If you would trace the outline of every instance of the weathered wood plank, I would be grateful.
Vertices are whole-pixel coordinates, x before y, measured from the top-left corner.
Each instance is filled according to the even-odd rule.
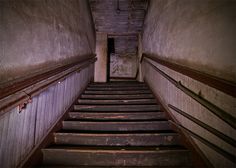
[[[117,95],[121,95],[119,94],[124,95],[139,94],[149,94],[151,93],[150,90],[126,90],[122,91],[124,90],[121,91],[117,90],[113,91],[115,90],[105,91],[107,90],[102,91],[86,90],[85,89],[84,94],[88,94],[92,95],[90,94],[97,95],[108,95],[106,94],[111,95],[115,94]]]
[[[172,130],[168,121],[124,121],[120,122],[116,121],[117,122],[112,121],[108,121],[104,122],[100,121],[101,122],[93,121],[63,121],[63,129],[66,130],[74,130],[93,131],[147,131],[156,130],[154,131],[161,130]]]
[[[77,111],[159,111],[160,109],[160,105],[74,105],[74,110]]]
[[[172,145],[178,145],[180,144],[179,139],[179,135],[176,133],[144,133],[114,134],[115,133],[107,134],[101,134],[79,133],[55,133],[54,135],[54,139],[56,144],[67,145],[74,145],[105,146],[150,146],[167,145],[171,146]]]
[[[99,105],[100,104],[107,104],[105,105],[114,104],[155,104],[158,102],[154,99],[129,99],[113,100],[102,100],[96,99],[98,100],[88,99],[79,99],[78,102],[80,104],[91,104],[89,105],[95,104]]]
[[[133,113],[125,112],[124,111],[122,112],[115,113],[113,112],[76,112],[71,112],[69,113],[69,117],[72,119],[84,120],[88,119],[86,120],[152,120],[165,119],[166,117],[165,113],[163,112],[131,112]]]
[[[119,99],[117,100],[122,99],[142,99],[149,98],[153,98],[155,97],[151,94],[144,94],[128,95],[92,95],[84,94],[80,96],[82,97],[80,98],[89,99]]]
[[[66,148],[62,149],[58,148],[50,148],[46,149],[43,149],[44,157],[44,163],[50,165],[59,165],[78,166],[82,165],[99,166],[135,166],[139,165],[140,166],[181,166],[192,165],[189,161],[190,159],[189,151],[183,149],[169,150],[160,150],[159,148],[155,148],[149,149],[143,148],[143,150],[138,149],[134,150],[128,150],[128,148],[124,148],[119,150],[95,150],[83,148],[82,149],[78,148]]]
[[[86,88],[86,90],[90,90],[101,91],[107,91],[105,90],[111,91],[118,90],[116,91],[127,90],[146,90],[149,88],[145,86],[133,87],[135,86],[129,87],[131,86],[123,87],[94,87],[90,86]]]

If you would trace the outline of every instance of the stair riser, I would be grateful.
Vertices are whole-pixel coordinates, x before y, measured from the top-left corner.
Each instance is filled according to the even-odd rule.
[[[160,111],[160,106],[158,105],[74,105],[74,110],[77,111]]]
[[[84,134],[62,133],[58,133],[56,134],[55,135],[55,142],[56,144],[60,144],[67,145],[65,144],[76,145],[99,146],[149,146],[166,145],[170,145],[168,146],[175,145],[179,145],[179,136],[176,134],[117,134],[103,134],[105,135],[97,134]]]
[[[81,94],[81,98],[88,99],[110,99],[114,100],[115,98],[115,100],[128,99],[146,99],[153,98],[155,97],[151,94],[144,94],[128,95],[87,95],[83,94],[82,96]]]
[[[53,150],[47,149],[49,150],[43,150],[44,159],[44,163],[50,165],[59,165],[78,166],[82,165],[97,166],[150,166],[182,166],[189,165],[189,152],[185,151],[170,151],[166,152],[158,151],[136,151],[138,152],[132,151],[85,151],[69,150]]]
[[[166,117],[164,112],[155,112],[137,113],[133,113],[135,112],[129,113],[103,113],[97,112],[99,113],[87,112],[72,112],[68,114],[71,119],[85,119],[102,120],[146,120],[163,119]]]
[[[114,94],[118,95],[122,95],[135,94],[148,94],[152,93],[148,90],[141,90],[125,91],[93,91],[87,90],[83,92],[86,94],[101,95],[108,95],[106,94],[110,95],[114,95]]]
[[[132,104],[130,105],[135,104],[155,104],[157,103],[155,99],[140,99],[128,100],[130,99],[124,100],[97,100],[83,99],[79,99],[78,102],[80,104],[87,104],[91,105],[93,104],[104,105],[115,104],[113,105],[122,104]]]
[[[139,131],[166,130],[170,130],[170,123],[169,125],[168,121],[161,121],[141,122],[89,122],[71,121],[63,121],[63,129],[66,130],[70,130],[97,131]]]

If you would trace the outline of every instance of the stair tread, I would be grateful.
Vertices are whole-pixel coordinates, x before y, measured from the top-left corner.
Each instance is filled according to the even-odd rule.
[[[53,145],[43,149],[44,150],[64,150],[68,151],[68,150],[73,152],[73,150],[80,151],[103,152],[110,152],[114,151],[127,153],[125,152],[156,152],[161,151],[165,152],[172,151],[190,151],[183,146],[178,145],[176,146],[151,146],[153,147],[147,146],[149,147],[143,146],[139,146],[135,147],[129,146],[130,147],[124,146],[87,146],[83,146],[57,145]]]
[[[116,90],[118,91],[129,90],[149,90],[147,86],[141,86],[135,87],[131,86],[130,88],[130,86],[122,87],[97,87],[89,86],[85,89],[87,90],[102,91],[107,91],[114,90],[112,91]]]
[[[85,111],[81,110],[77,111],[78,110],[74,110],[69,113],[90,113],[105,114],[123,114],[121,113],[126,114],[136,114],[147,113],[145,114],[152,113],[165,113],[161,110],[147,111],[94,111],[96,110],[92,111]]]
[[[146,120],[128,121],[114,121],[110,120],[106,121],[96,121],[90,120],[86,121],[82,120],[64,120],[63,123],[67,122],[80,123],[99,123],[97,124],[106,123],[123,124],[126,123],[130,124],[134,124],[145,123],[149,124],[152,123],[150,124],[165,122],[165,123],[168,122],[169,124],[168,120],[164,119],[162,120],[152,120],[150,121]]]
[[[155,99],[151,98],[147,99],[122,99],[118,100],[102,99],[104,100],[99,99],[95,100],[97,99],[80,99],[78,100],[78,104],[92,104],[90,105],[95,104],[100,105],[101,103],[101,105],[105,104],[107,105],[114,104],[112,105],[121,104],[130,104],[128,105],[135,104],[144,104],[142,105],[149,104],[155,104],[157,103]]]
[[[179,136],[179,134],[175,132],[165,133],[154,133],[156,132],[152,133],[153,132],[147,133],[119,133],[121,132],[113,133],[86,133],[70,132],[57,132],[53,134],[56,135],[61,135],[65,136],[67,135],[72,136],[70,135],[79,136],[125,136],[123,137],[132,136],[170,136],[168,135],[173,136]]]
[[[125,104],[119,105],[87,105],[77,104],[79,105],[74,105],[74,110],[77,111],[156,111],[160,110],[161,106],[157,104],[151,105],[141,105],[143,104],[135,105],[123,105]]]
[[[66,133],[57,132],[59,133],[54,133],[54,140],[56,144],[67,144],[74,145],[95,146],[105,146],[103,145],[110,146],[150,146],[171,145],[179,145],[179,135],[176,133],[127,133],[123,134],[115,133]]]
[[[54,166],[92,167],[96,168],[103,167],[128,167],[132,168],[139,167],[190,167],[191,165],[190,151],[181,144],[181,135],[173,130],[170,123],[167,119],[166,115],[145,83],[135,82],[122,82],[96,83],[90,83],[87,88],[74,105],[72,110],[68,114],[68,118],[62,122],[62,128],[57,132],[53,132],[54,144],[46,148],[42,149],[43,154],[44,166]]]
[[[143,111],[145,112],[140,111],[134,112],[136,111],[104,111],[106,112],[100,111],[75,111],[73,110],[68,113],[71,113],[78,114],[82,113],[85,114],[83,113],[93,114],[91,113],[98,114],[138,114],[136,115],[141,114],[157,114],[164,113],[164,112],[160,110],[161,111]]]
[[[89,99],[111,99],[115,100],[126,99],[137,99],[150,98],[154,98],[153,94],[142,94],[126,95],[114,95],[116,94],[110,95],[106,95],[102,94],[98,95],[84,94],[83,95],[82,93],[81,98],[86,99],[84,98]]]
[[[96,134],[129,134],[127,133],[132,134],[136,134],[147,133],[151,133],[149,134],[155,133],[159,134],[164,133],[168,134],[169,133],[177,133],[171,129],[169,130],[150,130],[134,131],[123,131],[125,132],[119,131],[104,131],[106,130],[101,131],[87,130],[70,130],[62,129],[61,128],[60,133],[81,133]]]
[[[111,95],[115,94],[118,95],[126,95],[141,94],[149,94],[151,93],[150,90],[124,90],[120,91],[122,90],[116,91],[118,90],[113,90],[105,91],[107,90],[99,91],[89,90],[85,90],[83,94],[90,94],[91,96],[91,94],[95,95],[93,94],[100,95],[108,95],[106,94]]]
[[[81,112],[69,112],[69,119],[78,119],[85,120],[89,119],[94,120],[146,120],[152,120],[156,119],[157,120],[164,119],[166,118],[166,114],[163,112],[158,111],[154,112],[112,112],[106,111],[108,112],[101,112],[83,111]]]
[[[85,130],[108,131],[132,131],[151,130],[170,130],[171,128],[170,123],[167,121],[135,121],[137,122],[129,121],[64,121],[62,122],[63,128],[63,129],[72,130]]]

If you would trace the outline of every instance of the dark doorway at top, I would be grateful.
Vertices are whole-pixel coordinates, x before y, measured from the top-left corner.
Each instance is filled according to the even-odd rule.
[[[115,53],[115,49],[114,38],[108,38],[108,44],[107,42],[108,46],[107,49],[108,47],[107,53],[108,51],[107,56],[108,56],[107,61],[107,80],[109,83],[110,79],[110,57],[111,53]]]

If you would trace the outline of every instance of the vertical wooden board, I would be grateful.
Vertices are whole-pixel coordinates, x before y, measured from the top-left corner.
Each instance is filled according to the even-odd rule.
[[[9,138],[9,130],[10,120],[10,116],[13,112],[14,114],[14,110],[12,110],[7,114],[5,114],[3,118],[0,119],[2,119],[1,122],[3,125],[3,132],[1,134],[4,138],[3,137],[1,144],[2,142],[1,149],[1,155],[0,155],[3,168],[4,167],[9,167],[9,162],[6,161],[8,161],[9,143],[8,144]]]
[[[25,150],[25,141],[28,141],[27,136],[27,127],[28,111],[30,111],[30,106],[29,106],[21,112],[18,116],[19,121],[21,126],[20,129],[21,135],[20,133],[17,137],[17,141],[21,143],[19,150],[20,158],[21,161],[23,158],[23,157]]]
[[[62,112],[63,114],[64,108],[63,110],[64,103],[63,98],[64,100],[63,96],[64,98],[64,90],[65,86],[64,85],[64,81],[60,84],[59,89],[59,101],[62,103],[59,103],[59,108],[60,106],[59,111],[58,117]]]
[[[69,102],[71,102],[72,98],[71,99],[72,95],[71,96],[72,92],[71,94],[72,87],[71,89],[72,79],[72,78],[71,75],[68,79],[68,86],[67,91],[68,95],[67,95],[66,99],[68,99],[68,101],[67,107],[70,103]]]
[[[73,75],[61,82],[44,91],[44,92],[33,98],[33,102],[28,104],[26,109],[23,110],[20,114],[17,112],[17,108],[15,108],[0,118],[0,159],[1,167],[14,167],[18,165],[26,156],[33,148],[33,147],[41,141],[43,136],[47,133],[50,128],[58,118],[72,102],[72,101],[90,80],[90,75],[88,74],[91,69],[87,68],[78,73]]]
[[[60,92],[59,88],[60,90],[59,86],[60,88],[60,83],[58,83],[55,87],[55,97],[56,101],[55,108],[55,118],[57,119],[58,118],[60,113],[59,109],[60,105],[59,107],[60,103],[60,97],[59,92],[60,94],[59,90]]]
[[[54,94],[55,90],[55,86],[49,88],[49,94],[50,92],[49,97],[49,103],[47,104],[48,108],[47,106],[48,111],[47,111],[50,117],[49,118],[49,123],[48,128],[49,128],[53,125],[54,121],[54,104],[55,100],[54,97],[55,99]]]
[[[34,146],[35,132],[34,134],[35,128],[35,117],[37,109],[37,102],[38,98],[36,97],[32,99],[32,103],[29,103],[26,108],[25,111],[22,112],[24,118],[23,129],[23,135],[25,136],[21,136],[17,135],[17,139],[19,138],[22,143],[22,152],[21,159],[22,161],[25,157],[33,147]],[[17,145],[17,142],[16,143]]]
[[[31,137],[29,136],[34,136],[33,143],[32,143],[30,148],[33,148],[35,144],[36,134],[36,130],[35,132],[36,128],[36,124],[37,120],[36,121],[37,117],[36,119],[37,116],[39,97],[37,96],[33,98],[32,106],[33,108],[33,114],[32,111],[30,112],[31,116],[30,121],[31,124],[29,132],[30,132],[28,139],[29,138]]]
[[[3,132],[4,128],[3,121],[4,116],[8,115],[6,114],[2,116],[2,119],[0,116],[0,163],[2,163],[2,150],[3,146],[2,148],[3,144],[2,144],[4,137],[3,136]]]
[[[44,112],[45,110],[44,101],[46,97],[46,92],[44,92],[40,94],[38,100],[37,114],[36,119],[36,130],[34,131],[36,131],[35,135],[36,133],[35,141],[36,145],[38,143],[43,135],[44,125],[45,120],[44,119]]]
[[[22,158],[22,153],[23,139],[23,135],[22,137],[24,130],[23,131],[24,125],[24,117],[22,113],[22,115],[18,113],[18,111],[16,107],[16,112],[15,110],[17,117],[16,123],[17,125],[17,136],[21,135],[19,136],[21,137],[17,137],[17,152],[15,152],[19,155],[19,159],[18,157],[17,162],[19,162]]]

